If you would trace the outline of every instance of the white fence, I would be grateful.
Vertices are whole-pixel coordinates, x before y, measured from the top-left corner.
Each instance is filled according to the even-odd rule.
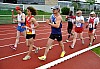
[[[0,15],[0,24],[3,24],[14,23],[12,17],[12,15]],[[45,22],[45,20],[50,18],[50,15],[36,15],[35,17],[38,22]],[[65,15],[62,15],[63,20],[65,20]]]

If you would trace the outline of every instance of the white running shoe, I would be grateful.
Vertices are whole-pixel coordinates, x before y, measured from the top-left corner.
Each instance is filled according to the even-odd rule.
[[[27,55],[22,59],[25,60],[29,60],[31,57]]]
[[[13,45],[9,46],[11,49],[16,50],[18,50],[16,49],[18,48]]]
[[[74,49],[74,46],[70,45],[69,47],[72,49]]]
[[[82,40],[82,44],[84,45],[84,40]]]
[[[69,42],[69,40],[66,40],[66,42]]]
[[[54,46],[50,46],[49,50],[50,48],[50,51],[53,47]]]

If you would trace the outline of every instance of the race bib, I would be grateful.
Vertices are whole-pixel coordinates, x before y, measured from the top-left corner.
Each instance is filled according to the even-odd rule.
[[[19,24],[18,22],[18,26],[21,26],[20,22]]]
[[[70,18],[68,18],[68,22],[72,22],[72,19]]]
[[[29,32],[28,28],[27,31],[28,32]]]
[[[76,27],[81,27],[81,23],[76,23]]]
[[[93,26],[91,22],[89,25],[89,28],[92,28]]]

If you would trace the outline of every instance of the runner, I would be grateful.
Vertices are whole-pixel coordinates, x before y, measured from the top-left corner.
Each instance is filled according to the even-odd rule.
[[[88,26],[89,30],[88,34],[90,38],[90,41],[89,46],[92,46],[93,41],[95,40],[95,35],[94,37],[97,25],[99,22],[98,17],[97,19],[96,15],[94,11],[90,13],[90,16],[88,20]]]
[[[68,37],[66,41],[67,42],[68,42],[71,35],[73,35],[72,31],[74,22],[75,20],[75,16],[73,16],[73,11],[70,11],[68,16],[66,16],[66,20],[68,21],[68,25],[67,29],[68,33]]]
[[[55,39],[57,39],[57,40],[59,44],[62,48],[62,52],[60,56],[60,57],[64,57],[65,53],[64,46],[62,39],[62,35],[61,31],[62,25],[62,18],[60,14],[60,10],[59,6],[55,6],[50,9],[53,9],[53,13],[50,18],[50,20],[46,20],[46,23],[50,25],[51,26],[51,30],[52,30],[49,38],[46,46],[47,46],[45,50],[44,56],[38,57],[40,60],[46,60],[46,57],[49,50],[51,46]]]
[[[35,49],[35,53],[38,53],[39,47],[34,46],[34,42],[35,37],[36,35],[35,31],[39,26],[39,24],[37,23],[35,18],[34,17],[37,13],[37,11],[32,7],[27,7],[27,11],[26,22],[26,44],[29,48],[29,52],[28,53],[23,59],[23,60],[27,60],[31,58],[30,55],[33,49],[33,46]],[[33,15],[34,15],[34,16],[33,17]]]
[[[95,19],[96,23],[95,21],[96,24],[95,25],[96,27],[94,29],[94,40],[97,39],[96,34],[97,25],[99,24],[99,18],[95,13],[96,21]]]
[[[19,41],[20,35],[21,32],[24,36],[25,38],[26,36],[26,31],[25,30],[27,29],[21,27],[24,26],[25,26],[25,15],[26,14],[22,13],[22,9],[18,6],[16,6],[16,9],[15,7],[17,14],[18,12],[17,16],[14,16],[14,11],[12,9],[12,18],[14,18],[14,22],[18,22],[17,30],[17,34],[15,44],[9,47],[14,50],[18,49],[17,48],[17,45]],[[18,20],[15,19],[16,17],[17,19]]]
[[[73,49],[75,45],[77,36],[79,34],[80,39],[82,40],[82,44],[84,44],[83,35],[83,30],[84,18],[82,15],[82,10],[81,12],[80,10],[76,12],[77,16],[76,17],[76,21],[74,34],[73,42],[71,46],[68,46],[72,49]]]

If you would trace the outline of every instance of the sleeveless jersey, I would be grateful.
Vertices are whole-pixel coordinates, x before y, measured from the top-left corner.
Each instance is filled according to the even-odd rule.
[[[35,34],[35,29],[27,29],[30,28],[34,28],[34,24],[31,24],[30,20],[32,20],[30,19],[34,17],[33,16],[29,17],[27,15],[26,20],[26,33],[29,34]]]
[[[18,14],[17,16],[17,20],[20,21],[22,20],[22,15],[26,15],[23,13],[22,14]],[[20,23],[19,21],[18,26],[23,26],[24,24],[25,23]]]
[[[71,15],[73,16],[67,16],[68,22],[72,22],[73,24],[75,17],[76,16]]]
[[[94,22],[95,18],[90,17],[89,22],[89,28],[94,28],[95,24],[94,26]]]
[[[76,23],[76,27],[83,27],[83,23],[77,22]],[[80,17],[76,16],[76,20],[83,20],[84,22],[84,17],[82,16],[78,16]]]
[[[62,23],[61,22],[59,28],[51,27],[51,34],[61,34]],[[56,24],[56,19],[53,13],[50,18],[51,19],[51,23]]]

